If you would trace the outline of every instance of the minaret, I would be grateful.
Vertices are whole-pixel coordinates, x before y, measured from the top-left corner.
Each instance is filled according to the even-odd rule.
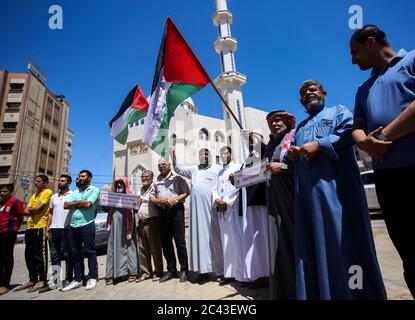
[[[213,23],[218,29],[218,38],[214,43],[215,50],[220,55],[221,61],[222,72],[214,81],[215,85],[219,88],[222,94],[235,115],[243,127],[246,128],[243,99],[241,88],[246,82],[246,75],[239,73],[236,69],[234,54],[237,49],[237,40],[231,34],[230,26],[233,20],[233,14],[227,10],[227,0],[216,0],[216,12],[213,16]],[[241,135],[240,128],[224,105],[223,108],[226,134],[227,144],[232,147],[233,153],[234,161],[241,163],[245,160],[246,156],[241,143]]]

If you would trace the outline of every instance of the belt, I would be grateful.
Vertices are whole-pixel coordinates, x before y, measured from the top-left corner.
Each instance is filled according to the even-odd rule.
[[[139,222],[144,222],[145,223],[149,221],[157,218],[157,216],[154,216],[149,218],[143,219],[139,219]]]

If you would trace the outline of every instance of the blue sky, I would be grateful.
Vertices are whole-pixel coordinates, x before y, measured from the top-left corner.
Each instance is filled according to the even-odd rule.
[[[217,29],[213,26],[211,17],[215,10],[215,0],[160,0],[156,1],[130,0],[123,1],[93,0],[18,1],[2,0],[0,4],[0,34],[2,41],[0,52],[0,68],[12,71],[25,71],[28,59],[34,59],[46,75],[48,87],[56,94],[64,94],[71,105],[69,126],[75,133],[71,173],[77,173],[80,169],[87,168],[94,172],[96,184],[111,181],[112,163],[112,141],[107,123],[117,111],[125,96],[136,82],[141,86],[147,96],[150,92],[158,50],[166,17],[171,16],[213,79],[220,73],[220,59],[214,50],[213,43],[217,37]],[[231,34],[238,39],[238,50],[235,57],[237,70],[248,76],[248,82],[243,88],[245,105],[268,111],[277,108],[285,108],[296,115],[299,121],[306,116],[298,100],[298,87],[304,79],[315,78],[321,80],[329,94],[328,104],[342,104],[352,108],[356,89],[368,76],[368,72],[361,72],[356,66],[352,66],[348,45],[352,31],[348,26],[350,5],[359,4],[363,9],[363,22],[376,24],[386,32],[393,48],[414,49],[413,29],[415,31],[415,1],[409,0],[381,1],[367,0],[355,2],[342,0],[295,1],[255,0],[228,0],[228,6],[234,17]],[[222,118],[221,103],[211,87],[207,87],[192,97],[201,114]],[[63,8],[63,30],[50,30],[48,26],[49,17],[48,8],[55,3]]]

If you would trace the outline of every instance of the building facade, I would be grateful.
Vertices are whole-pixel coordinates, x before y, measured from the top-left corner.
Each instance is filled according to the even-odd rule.
[[[226,138],[226,128],[224,120],[200,115],[192,99],[188,98],[176,109],[174,117],[171,118],[169,133],[169,146],[175,148],[177,156],[177,162],[181,164],[190,165],[200,164],[198,155],[201,148],[206,148],[210,150],[212,158],[212,162],[222,164],[220,157],[220,149],[224,146],[228,145]],[[140,176],[142,171],[147,169],[152,171],[158,176],[158,161],[161,157],[152,150],[147,147],[142,141],[144,126],[144,120],[143,118],[129,128],[129,135],[127,143],[123,145],[114,140],[113,143],[114,150],[113,159],[113,177],[128,177],[133,192],[137,192],[141,186]],[[252,108],[245,108],[246,116],[250,121],[255,129],[254,131],[262,133],[267,141],[268,128],[265,120],[266,112]],[[262,126],[257,124],[262,122]],[[263,121],[257,121],[261,118]]]
[[[45,80],[38,68],[29,63],[27,72],[10,72],[0,69],[0,184],[14,183],[16,196],[26,202],[34,189],[34,179],[37,174],[46,174],[50,180],[50,188],[57,190],[57,179],[61,173],[68,173],[70,155],[72,143],[71,138],[72,134],[68,128],[69,105],[63,96],[56,96],[48,90]]]

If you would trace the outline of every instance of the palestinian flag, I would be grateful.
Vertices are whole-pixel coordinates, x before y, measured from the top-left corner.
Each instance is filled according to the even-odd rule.
[[[121,144],[125,144],[127,140],[128,136],[128,125],[133,123],[140,119],[145,117],[147,114],[149,104],[140,87],[137,84],[129,93],[126,97],[121,107],[109,124],[111,129],[111,134],[114,139]]]
[[[187,98],[194,94],[210,82],[210,78],[180,32],[175,25],[171,18],[167,18],[163,37],[159,51],[153,83],[148,114],[143,135],[143,142],[165,159],[168,155],[168,134],[169,124],[177,106]]]

